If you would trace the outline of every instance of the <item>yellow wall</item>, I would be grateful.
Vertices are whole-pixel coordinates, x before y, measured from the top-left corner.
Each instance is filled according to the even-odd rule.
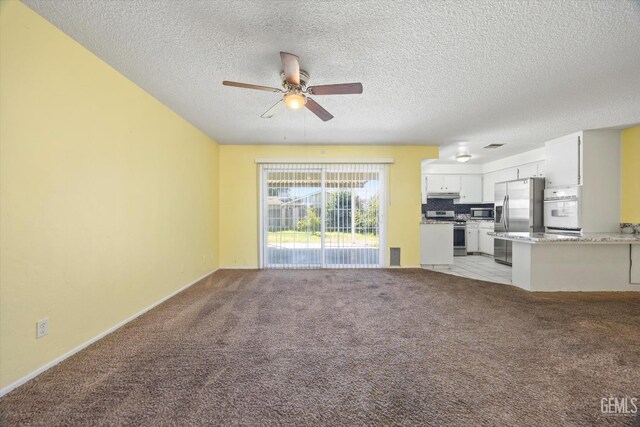
[[[218,147],[216,143],[18,1],[0,2],[0,263],[0,387],[4,387],[201,276],[218,266],[217,239]],[[50,335],[35,340],[36,320],[49,317]]]
[[[430,146],[256,146],[220,145],[220,224],[220,246],[223,250],[220,255],[220,267],[258,267],[258,184],[256,158],[392,158],[396,161],[389,169],[389,194],[387,243],[389,247],[401,247],[402,266],[419,266],[419,227],[421,207],[420,195],[421,159],[438,157],[438,147]]]
[[[640,223],[640,125],[635,127],[622,130],[622,215],[621,222]]]

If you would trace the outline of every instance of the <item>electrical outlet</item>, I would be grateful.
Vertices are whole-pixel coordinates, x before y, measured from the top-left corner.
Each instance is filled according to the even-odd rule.
[[[44,336],[48,335],[49,325],[49,318],[45,318],[37,322],[37,338],[40,338]]]

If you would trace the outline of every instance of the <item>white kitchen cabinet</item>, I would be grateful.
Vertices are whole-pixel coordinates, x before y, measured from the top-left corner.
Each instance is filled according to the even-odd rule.
[[[494,255],[494,237],[487,234],[494,231],[494,222],[482,222],[479,227],[478,238],[479,252],[490,255]]]
[[[545,143],[546,160],[545,183],[546,188],[552,188],[582,184],[581,175],[582,152],[581,135],[573,135],[555,140]]]
[[[491,177],[492,184],[490,190],[490,198],[491,196],[490,202],[494,202],[494,191],[495,183],[514,180],[518,180],[518,170],[517,166],[512,168],[504,169],[496,171],[490,173]]]
[[[495,184],[497,181],[498,176],[498,172],[491,172],[483,175],[483,182],[482,199],[484,203],[495,203],[494,193],[495,195]]]
[[[518,168],[516,167],[511,167],[513,168],[504,169],[500,171],[499,172],[499,179],[495,182],[501,182],[506,181],[517,180],[518,178]]]
[[[545,177],[545,161],[539,161],[533,163],[525,164],[517,167],[517,179],[521,179],[533,177]]]
[[[482,175],[442,175],[426,174],[423,178],[423,184],[424,188],[423,195],[427,193],[460,193],[460,199],[455,199],[454,203],[482,203]],[[427,203],[424,195],[423,197],[423,203]]]
[[[525,178],[536,177],[538,176],[538,163],[531,163],[523,165],[517,167],[517,179],[521,179]]]
[[[456,193],[460,192],[461,175],[438,175],[429,174],[427,177],[427,193]]]
[[[482,176],[480,175],[460,175],[460,199],[454,200],[454,203],[482,203],[483,199]]]
[[[426,176],[426,187],[428,193],[437,193],[444,192],[444,188],[443,175],[436,175],[430,174]]]
[[[459,175],[444,175],[443,181],[444,187],[446,192],[460,192],[461,186],[461,176]]]
[[[479,228],[478,223],[468,222],[466,228],[467,234],[466,245],[467,253],[474,253],[479,251]]]

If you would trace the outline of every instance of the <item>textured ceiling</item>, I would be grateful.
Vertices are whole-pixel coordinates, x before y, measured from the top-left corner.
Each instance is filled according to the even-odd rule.
[[[484,161],[540,146],[542,141],[578,130],[640,123],[640,1],[593,1],[401,1],[188,1],[26,0],[26,4],[220,143],[421,144],[443,145],[442,154],[451,157],[460,141],[474,147],[495,141],[508,144],[484,156],[473,152],[475,161]],[[222,79],[278,86],[281,50],[299,54],[302,67],[311,73],[310,85],[361,81],[365,87],[362,95],[314,97],[336,117],[325,124],[308,111],[283,111],[271,120],[258,117],[278,99],[279,94],[222,87]]]

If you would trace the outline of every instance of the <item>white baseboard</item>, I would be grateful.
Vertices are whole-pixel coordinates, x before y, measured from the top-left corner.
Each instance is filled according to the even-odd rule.
[[[259,267],[257,266],[235,266],[231,267],[221,267],[218,269],[223,270],[250,270],[259,269]]]
[[[1,397],[27,382],[42,373],[80,351],[109,334],[115,331],[121,327],[164,302],[217,271],[218,267],[179,289],[164,297],[156,302],[133,315],[115,325],[71,350],[40,367],[32,372],[0,390],[0,397]]]

